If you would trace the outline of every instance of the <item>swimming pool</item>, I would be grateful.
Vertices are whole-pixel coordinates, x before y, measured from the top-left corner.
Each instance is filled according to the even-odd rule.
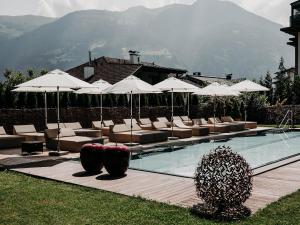
[[[204,154],[207,154],[211,150],[219,146],[230,146],[234,152],[241,154],[247,161],[253,169],[257,168],[270,163],[295,155],[300,154],[300,132],[288,132],[286,133],[265,133],[255,136],[237,137],[227,140],[215,142],[208,142],[176,148],[153,149],[150,153],[140,155],[132,159],[130,163],[130,168],[135,169],[155,172],[188,177],[193,177],[196,166]]]

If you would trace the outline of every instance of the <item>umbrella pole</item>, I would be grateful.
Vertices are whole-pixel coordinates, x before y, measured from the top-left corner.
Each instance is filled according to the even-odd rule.
[[[190,109],[189,98],[190,93],[187,93],[187,112],[188,118],[188,122],[190,122],[189,120],[190,116],[189,118],[190,113]]]
[[[59,96],[59,86],[57,86],[57,120],[58,130],[57,145],[57,151],[59,154],[60,150],[60,111]]]
[[[217,133],[215,132],[216,124],[216,94],[214,97],[214,133]]]
[[[172,90],[171,95],[171,101],[172,101],[171,105],[172,103],[171,108],[171,127],[172,129],[171,136],[173,139],[173,124],[174,110],[174,101],[173,103],[174,97],[174,91],[172,87],[171,92]]]
[[[130,133],[131,131],[130,136],[130,143],[132,146],[132,132],[133,126],[132,122],[133,118],[133,111],[132,96],[132,90],[130,94],[131,109],[131,126]]]
[[[139,97],[138,95],[139,99],[138,98],[139,103],[139,106],[138,117],[140,121],[141,109],[141,104],[140,99],[141,101],[140,97],[141,97],[139,93]]]
[[[244,116],[244,120],[246,121],[244,121],[246,125],[247,119],[247,91],[245,94],[245,103]]]
[[[45,116],[45,128],[47,128],[47,118],[48,120],[47,116],[48,118],[47,111],[47,93],[45,90],[44,95],[44,108],[45,112],[44,110]]]
[[[101,132],[100,136],[102,139],[102,130],[103,116],[103,96],[101,92],[100,97],[100,121],[101,119],[100,123],[101,121],[100,127],[101,131],[100,134]]]

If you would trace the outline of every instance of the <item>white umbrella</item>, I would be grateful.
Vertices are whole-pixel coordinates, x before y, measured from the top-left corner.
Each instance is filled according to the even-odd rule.
[[[249,80],[245,80],[241,82],[234,85],[229,88],[234,91],[243,92],[247,94],[249,92],[254,92],[269,91],[269,89],[261,85],[256,83]],[[247,97],[245,94],[245,115],[244,113],[245,119],[245,124],[247,120]]]
[[[57,152],[59,155],[60,148],[59,139],[60,129],[59,122],[60,124],[59,103],[59,98],[60,88],[69,88],[73,89],[88,88],[93,88],[94,86],[90,84],[72,76],[58,69],[51,71],[44,75],[31,80],[26,82],[16,86],[19,87],[26,87],[47,88],[56,88],[57,96],[57,115],[58,133],[58,137]]]
[[[44,93],[44,104],[45,122],[45,126],[47,126],[48,117],[47,110],[47,93],[52,93],[57,91],[56,88],[46,88],[28,87],[19,87],[17,88],[12,90],[12,92],[25,92],[30,93],[28,92],[37,93]],[[72,92],[73,90],[69,88],[64,88],[59,90],[61,91],[59,92]]]
[[[103,107],[102,109],[103,101],[103,93],[104,93],[106,89],[110,88],[112,85],[109,83],[101,79],[91,84],[95,86],[95,88],[84,88],[80,89],[74,93],[79,94],[85,94],[100,95],[100,119],[101,121],[100,128],[102,131],[103,113]],[[101,135],[102,137],[102,133],[101,131]]]
[[[235,91],[231,90],[229,87],[222,85],[221,85],[216,82],[213,83],[205,87],[199,91],[194,93],[195,95],[208,96],[213,96],[214,98],[214,125],[216,122],[216,97],[231,96],[238,96],[239,94]]]
[[[131,144],[132,142],[132,121],[133,117],[132,100],[132,95],[139,94],[161,93],[160,90],[151,85],[132,75],[131,75],[126,78],[118,82],[112,86],[105,90],[105,93],[110,94],[125,94],[130,95],[131,109]]]
[[[173,104],[174,97],[174,93],[191,93],[196,92],[200,90],[201,89],[197,87],[181,80],[174,77],[170,77],[159,83],[155,85],[154,86],[154,87],[159,89],[162,91],[167,91],[171,92],[171,100],[172,104],[171,109],[171,119],[172,135],[172,139],[173,137],[173,127],[174,107],[174,102]],[[188,117],[189,115],[189,94],[188,96]]]

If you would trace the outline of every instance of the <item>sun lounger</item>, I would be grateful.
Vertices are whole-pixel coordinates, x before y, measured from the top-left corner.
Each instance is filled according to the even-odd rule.
[[[135,124],[139,125],[142,129],[143,130],[152,130],[152,123],[148,124],[138,124],[137,120],[136,119],[132,119],[132,123]],[[125,124],[130,125],[131,123],[131,119],[125,119],[123,120]]]
[[[47,124],[47,128],[50,129],[57,129],[58,127],[57,123],[49,123],[51,124]],[[64,123],[60,123],[59,126],[60,124],[60,128],[66,128]]]
[[[151,131],[153,129],[152,122],[149,118],[140,118],[139,120],[139,124],[142,128],[142,126],[146,126],[151,127]]]
[[[102,139],[98,137],[94,137],[76,136],[75,132],[72,129],[68,128],[62,128],[60,131],[60,148],[62,151],[79,152],[80,152],[81,148],[84,144],[91,143],[99,143],[103,144],[103,140]],[[49,130],[45,130],[46,148],[50,150],[56,150],[58,141],[57,134],[57,129],[47,129]]]
[[[182,121],[181,117],[179,116],[173,116],[173,120],[176,121],[177,120]]]
[[[95,137],[100,137],[101,135],[101,131],[98,129],[83,129],[80,123],[78,122],[74,122],[72,123],[64,123],[65,127],[66,128],[73,129],[76,135],[78,136]]]
[[[193,121],[187,116],[181,116],[181,118],[184,124],[189,125],[193,125]]]
[[[171,126],[171,122],[165,117],[158,117],[157,120],[159,122],[165,123],[169,128]]]
[[[109,129],[111,128],[108,128],[112,125],[114,125],[114,122],[111,120],[105,120],[104,122],[103,120],[102,127],[101,129],[101,121],[93,121],[92,123],[92,127],[95,129],[101,130],[102,128],[102,132],[103,136],[109,136]]]
[[[207,136],[209,133],[209,128],[205,127],[201,127],[196,125],[194,126],[188,126],[184,124],[181,120],[175,120],[174,123],[175,126],[182,129],[192,129],[192,135],[195,136]]]
[[[199,125],[201,127],[205,127],[209,128],[209,132],[212,133],[226,133],[230,132],[230,126],[228,125],[212,124],[208,124],[208,123],[205,119],[201,118],[202,119],[193,119],[193,123],[196,125]]]
[[[15,135],[19,135],[25,137],[25,141],[45,141],[44,134],[45,133],[38,133],[35,128],[34,125],[14,125],[13,128],[13,134]]]
[[[159,142],[167,141],[168,137],[168,136],[167,132],[157,131],[152,131],[144,130],[136,124],[133,124],[132,138],[132,142],[134,143],[145,144]],[[131,141],[131,132],[130,125],[126,124],[119,124],[112,127],[111,128],[109,138],[111,142],[124,143],[130,143]]]
[[[226,125],[230,126],[230,131],[232,131],[232,132],[245,130],[245,124],[239,123],[228,123],[230,122],[223,123],[220,119],[216,117],[217,118],[209,118],[208,121],[210,124],[214,124],[215,123],[221,125]]]
[[[227,122],[231,123],[235,123],[244,124],[246,129],[256,129],[257,127],[257,122],[245,121],[247,122],[243,121],[236,121],[230,116],[224,116],[226,117],[221,117],[221,120],[226,123]]]
[[[173,136],[181,139],[188,138],[192,137],[192,129],[183,129],[175,127],[173,127]],[[170,128],[163,122],[153,122],[153,127],[157,130],[163,131],[167,131],[169,136],[172,136],[172,128]]]
[[[20,147],[22,142],[25,141],[25,138],[21,136],[17,135],[8,135],[4,129],[4,128],[0,126],[0,149],[16,148]]]

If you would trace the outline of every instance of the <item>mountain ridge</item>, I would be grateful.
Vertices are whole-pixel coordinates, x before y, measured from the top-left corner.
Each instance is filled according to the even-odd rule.
[[[87,61],[87,50],[92,50],[95,57],[102,56],[127,58],[129,48],[141,51],[143,61],[154,62],[161,65],[185,68],[191,72],[200,71],[205,74],[215,74],[220,75],[228,73],[233,73],[241,77],[256,78],[265,74],[267,70],[276,71],[280,56],[286,57],[287,64],[293,60],[290,48],[286,47],[287,36],[280,32],[281,25],[247,11],[233,3],[214,0],[199,0],[192,5],[176,4],[154,9],[148,9],[144,7],[136,7],[120,12],[115,12],[104,10],[85,10],[74,12],[43,25],[14,39],[6,41],[0,47],[6,54],[0,54],[0,70],[7,68],[23,70],[29,67],[52,69],[56,68],[67,69]]]

